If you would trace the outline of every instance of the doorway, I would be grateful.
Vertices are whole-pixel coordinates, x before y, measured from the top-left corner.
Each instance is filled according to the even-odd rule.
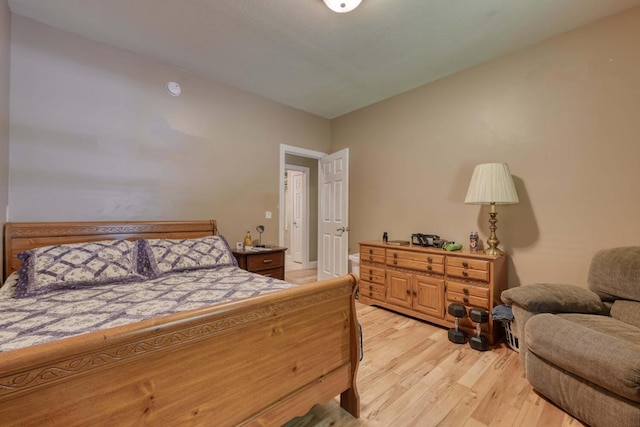
[[[279,245],[288,248],[286,255],[286,266],[305,269],[317,267],[318,225],[318,159],[325,157],[324,153],[282,144],[280,148],[280,174]],[[306,181],[306,194],[301,204],[306,210],[306,229],[301,229],[300,263],[293,263],[293,252],[296,248],[291,245],[293,209],[293,203],[289,200],[290,212],[286,200],[293,195],[291,188],[292,183],[289,171],[298,172],[307,172]]]
[[[309,188],[307,194],[309,206],[308,212],[309,216],[308,225],[307,244],[302,246],[302,269],[316,268],[318,276],[318,280],[348,274],[348,226],[349,149],[345,148],[330,155],[298,147],[281,144],[280,149],[279,221],[279,245],[284,247],[286,214],[285,199],[285,165],[293,164],[297,161],[306,162],[300,165],[309,168],[308,178]],[[322,232],[319,231],[322,224]]]
[[[309,201],[309,167],[285,164],[285,215],[284,244],[288,249],[286,253],[286,261],[289,269],[307,268],[310,263],[309,258]]]

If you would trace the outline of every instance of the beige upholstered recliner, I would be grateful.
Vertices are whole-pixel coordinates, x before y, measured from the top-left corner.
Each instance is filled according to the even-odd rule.
[[[540,284],[512,288],[502,293],[502,302],[513,307],[516,333],[520,341],[520,351],[527,378],[537,391],[580,420],[592,426],[640,426],[640,246],[601,250],[593,257],[588,274],[589,289],[570,285]]]

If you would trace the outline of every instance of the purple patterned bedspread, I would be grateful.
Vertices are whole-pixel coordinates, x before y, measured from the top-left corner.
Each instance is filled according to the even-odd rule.
[[[297,286],[280,280],[257,275],[235,267],[221,267],[221,268],[198,270],[172,274],[141,282],[119,283],[74,290],[59,290],[35,297],[15,299],[7,292],[2,292],[0,299],[0,352],[19,348],[93,331],[127,324],[146,319],[271,292]]]

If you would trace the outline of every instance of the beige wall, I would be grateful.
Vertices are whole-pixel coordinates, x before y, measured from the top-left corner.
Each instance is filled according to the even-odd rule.
[[[330,144],[330,121],[202,79],[176,68],[45,26],[23,17],[13,16],[12,38],[10,201],[12,220],[50,220],[217,219],[223,233],[232,244],[261,223],[267,228],[262,238],[268,242],[278,242],[278,185],[280,143],[326,152]],[[182,96],[171,97],[164,86],[170,81],[178,81],[182,87]],[[266,210],[274,211],[273,219],[265,219]]]
[[[408,238],[412,232],[437,233],[446,238],[468,244],[469,232],[479,230],[483,240],[488,236],[488,209],[463,203],[473,166],[485,162],[508,162],[515,177],[521,204],[499,207],[498,236],[510,257],[509,285],[548,281],[571,282],[584,287],[590,258],[598,248],[639,244],[640,229],[640,54],[640,7],[549,40],[538,45],[467,70],[339,118],[332,121],[332,152],[349,146],[351,159],[350,193],[351,251],[361,240],[380,239],[383,231],[389,231],[389,239]]]
[[[0,0],[0,227],[4,224],[5,218],[5,208],[8,204],[9,178],[9,116],[10,106],[9,102],[10,74],[10,32],[11,14],[6,0]],[[0,254],[3,254],[3,239],[0,239]],[[0,268],[4,262],[0,259]]]

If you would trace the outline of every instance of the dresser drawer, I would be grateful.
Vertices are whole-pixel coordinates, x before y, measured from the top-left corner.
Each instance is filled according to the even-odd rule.
[[[364,245],[360,247],[360,261],[367,261],[375,263],[385,263],[385,249],[383,248],[371,246],[364,246]]]
[[[448,291],[481,298],[488,300],[489,296],[489,290],[488,286],[480,286],[462,282],[457,282],[449,280],[447,283],[447,289]]]
[[[365,280],[369,282],[378,283],[384,286],[385,282],[385,269],[376,267],[368,266],[369,265],[363,266],[361,264],[360,271],[360,276],[361,280]]]
[[[373,283],[371,283],[364,281],[360,281],[360,294],[376,300],[383,301],[385,300],[385,286]]]
[[[263,253],[253,254],[247,257],[247,270],[254,272],[266,269],[270,269],[284,266],[284,252],[280,251],[281,252],[267,253]]]
[[[406,268],[414,270],[443,274],[444,272],[444,256],[424,253],[398,250],[387,250],[386,261],[387,265]]]
[[[464,258],[452,257],[447,257],[447,275],[466,278],[488,282],[490,278],[490,266],[488,261]]]
[[[468,306],[488,309],[490,308],[489,299],[489,291],[488,287],[476,286],[466,283],[447,281],[446,286],[446,292],[447,308],[450,303],[455,302]]]

